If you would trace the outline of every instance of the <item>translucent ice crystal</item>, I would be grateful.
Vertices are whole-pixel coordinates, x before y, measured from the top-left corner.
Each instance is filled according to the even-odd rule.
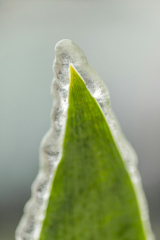
[[[24,209],[24,214],[16,231],[16,240],[38,240],[45,215],[53,177],[58,164],[61,158],[62,146],[67,116],[68,102],[68,95],[70,82],[69,69],[71,63],[77,70],[83,79],[90,93],[94,97],[101,108],[112,133],[117,146],[121,154],[133,184],[139,204],[141,216],[145,232],[146,232],[147,240],[153,240],[154,237],[150,228],[147,203],[142,189],[140,176],[137,167],[137,156],[132,148],[121,132],[119,125],[114,115],[110,106],[110,98],[107,88],[99,77],[89,64],[88,65],[87,59],[82,50],[74,43],[68,39],[58,42],[55,48],[55,55],[56,55],[53,66],[54,76],[52,87],[52,92],[54,100],[52,119],[52,126],[51,128],[42,140],[40,154],[40,169],[37,177],[32,186],[32,197],[27,203]]]

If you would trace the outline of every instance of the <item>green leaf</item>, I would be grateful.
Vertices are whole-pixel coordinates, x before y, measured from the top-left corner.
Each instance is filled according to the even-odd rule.
[[[32,186],[32,196],[26,205],[24,210],[24,214],[16,231],[16,240],[92,240],[155,240],[154,236],[151,230],[149,221],[148,210],[139,175],[136,164],[137,157],[134,151],[123,135],[110,106],[110,99],[108,90],[99,77],[89,64],[86,57],[81,49],[74,43],[71,40],[65,39],[57,43],[55,50],[55,58],[53,67],[54,75],[52,90],[54,101],[54,105],[52,115],[52,124],[51,128],[42,140],[40,151],[40,169],[36,179]]]
[[[143,240],[147,239],[144,232],[137,199],[134,188],[119,151],[117,147],[109,127],[101,109],[94,97],[92,97],[79,73],[70,64],[70,73],[69,104],[65,132],[62,149],[62,156],[54,177],[47,208],[39,240]]]

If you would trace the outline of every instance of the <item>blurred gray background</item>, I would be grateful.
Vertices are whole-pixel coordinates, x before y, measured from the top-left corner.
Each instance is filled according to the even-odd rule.
[[[133,0],[79,1],[74,0],[58,1],[37,0],[7,1],[0,1],[0,240],[9,240],[14,239],[14,232],[22,214],[24,204],[30,197],[30,187],[37,174],[38,168],[38,149],[42,138],[50,126],[50,113],[52,105],[52,98],[50,94],[50,87],[53,76],[52,69],[52,64],[54,57],[54,46],[60,39],[69,38],[79,45],[85,53],[90,63],[107,85],[110,91],[112,106],[115,113],[127,138],[131,142],[139,157],[139,167],[145,192],[148,200],[153,230],[158,240],[160,235],[160,108],[160,0]]]

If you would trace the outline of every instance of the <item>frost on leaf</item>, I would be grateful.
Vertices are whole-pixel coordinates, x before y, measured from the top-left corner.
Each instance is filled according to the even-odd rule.
[[[78,240],[101,239],[116,240],[120,239],[135,240],[153,240],[154,238],[150,228],[147,205],[141,185],[141,181],[137,168],[137,158],[134,151],[121,132],[119,125],[110,107],[110,99],[108,91],[105,85],[88,63],[83,51],[76,44],[69,40],[62,40],[55,46],[54,77],[52,87],[52,92],[54,99],[52,119],[52,127],[41,142],[40,165],[40,169],[37,177],[32,186],[32,197],[25,206],[24,215],[21,220],[16,232],[16,240],[46,240],[74,239]]]

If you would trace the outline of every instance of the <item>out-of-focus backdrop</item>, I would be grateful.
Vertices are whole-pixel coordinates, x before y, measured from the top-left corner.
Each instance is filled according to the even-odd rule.
[[[14,239],[14,232],[22,214],[24,204],[30,197],[30,187],[38,172],[38,150],[42,138],[50,126],[50,113],[52,105],[52,98],[50,94],[50,87],[53,76],[52,69],[52,64],[54,57],[54,46],[60,40],[66,38],[71,39],[83,49],[90,63],[106,84],[110,91],[112,106],[115,113],[127,138],[131,142],[139,157],[139,167],[145,192],[148,200],[152,227],[158,240],[160,236],[160,0],[154,0],[107,0],[103,1],[77,0],[54,1],[42,0],[26,0],[16,1],[0,0],[0,7],[0,240],[9,240]]]

